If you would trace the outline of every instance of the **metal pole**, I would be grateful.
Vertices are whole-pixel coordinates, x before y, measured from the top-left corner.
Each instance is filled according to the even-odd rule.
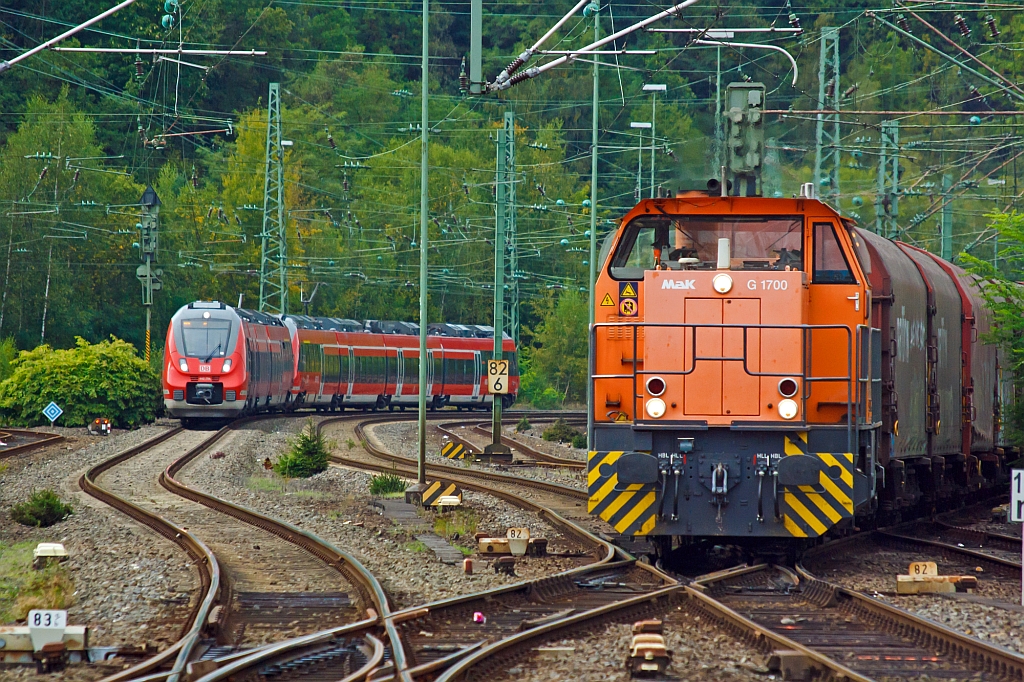
[[[421,113],[421,140],[420,227],[420,278],[419,321],[420,325],[418,418],[418,457],[417,484],[425,484],[426,432],[427,335],[428,326],[427,313],[428,290],[427,286],[428,234],[428,142],[429,120],[428,80],[429,38],[429,0],[423,0],[422,5]]]
[[[505,238],[507,217],[509,187],[514,178],[514,169],[509,167],[509,153],[510,138],[514,133],[514,113],[505,111],[503,127],[498,131],[498,138],[496,164],[496,216],[494,246],[495,269],[494,282],[494,334],[493,359],[498,360],[502,358],[504,295],[504,255],[506,248]],[[501,442],[501,395],[496,393],[492,397],[492,443],[485,448],[485,454],[503,454],[512,452]]]
[[[652,118],[651,155],[650,192],[649,197],[654,199],[655,193],[655,158],[656,118],[656,91],[652,91]]]
[[[952,209],[952,203],[949,197],[952,187],[952,175],[943,173],[942,180],[943,197],[945,202],[942,209],[941,222],[941,238],[940,257],[948,261],[952,259],[952,224],[953,220]]]
[[[37,53],[42,51],[72,35],[96,23],[135,2],[135,0],[124,0],[124,1],[100,14],[79,25],[72,28],[56,37],[45,42],[16,57],[9,61],[4,61],[0,60],[0,72],[5,71],[15,64]]]
[[[469,74],[470,82],[469,93],[474,94],[481,94],[483,77],[482,70],[482,0],[471,0],[470,4],[471,12],[470,45]]]
[[[715,118],[715,166],[716,172],[723,164],[723,126],[721,106],[721,46],[717,46],[716,73],[716,89]]]
[[[147,306],[145,310],[146,314],[145,348],[145,359],[148,364],[151,358],[151,307]]]
[[[595,321],[597,257],[597,219],[598,142],[599,104],[599,70],[597,59],[593,64],[591,174],[590,211],[589,276],[589,325],[588,340],[591,338]],[[587,386],[588,426],[588,450],[594,450],[593,436],[594,406],[593,385],[592,380],[588,375]],[[599,12],[594,12],[594,41],[599,40]]]

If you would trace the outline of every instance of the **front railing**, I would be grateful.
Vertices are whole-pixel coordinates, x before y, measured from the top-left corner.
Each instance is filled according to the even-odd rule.
[[[646,384],[645,377],[650,375],[669,376],[685,376],[693,374],[699,363],[742,363],[743,371],[750,377],[796,378],[800,380],[800,420],[777,422],[790,428],[806,426],[807,404],[814,383],[844,384],[846,410],[845,419],[849,452],[854,450],[854,429],[872,426],[871,415],[880,398],[876,396],[880,389],[879,367],[875,368],[874,347],[879,343],[880,331],[860,324],[855,330],[845,325],[811,325],[683,323],[661,323],[636,321],[596,323],[590,328],[590,349],[597,349],[598,329],[627,329],[624,335],[632,340],[633,351],[630,359],[621,359],[621,363],[632,365],[629,373],[596,374],[596,352],[590,352],[590,393],[597,404],[596,381],[601,380],[628,379],[632,381],[633,425],[661,423],[636,418],[643,410],[643,393],[637,389]],[[765,330],[799,332],[799,370],[771,372],[752,369],[750,356],[751,332],[757,331],[757,367],[761,365],[760,350]],[[689,352],[680,351],[682,369],[650,369],[638,354],[640,335],[650,338],[650,333],[640,331],[657,329],[685,330],[684,343],[689,343]],[[830,339],[829,356],[845,353],[847,373],[838,375],[817,375],[813,374],[814,346],[814,333],[827,331],[842,332],[845,343],[843,348],[836,348]],[[723,337],[729,329],[742,332],[742,355],[702,355],[698,353],[697,330],[722,330]],[[758,426],[776,424],[773,422],[756,422]],[[734,426],[743,424],[743,420],[733,420]]]

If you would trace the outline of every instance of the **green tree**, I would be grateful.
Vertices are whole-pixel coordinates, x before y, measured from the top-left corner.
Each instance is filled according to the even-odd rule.
[[[542,321],[533,335],[534,346],[529,352],[529,368],[523,382],[535,384],[533,391],[543,396],[543,390],[536,390],[541,386],[554,390],[565,400],[579,402],[585,400],[588,362],[588,300],[585,295],[572,291],[564,291],[556,299],[552,297],[545,298],[538,306],[544,309]]]

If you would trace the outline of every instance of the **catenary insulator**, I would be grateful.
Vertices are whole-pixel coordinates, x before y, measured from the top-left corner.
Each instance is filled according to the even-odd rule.
[[[967,24],[963,16],[957,13],[954,17],[954,21],[961,35],[966,38],[971,36],[971,29]]]
[[[995,22],[995,17],[991,14],[985,15],[985,21],[990,31],[991,37],[995,38],[999,37],[1000,33],[997,26]]]

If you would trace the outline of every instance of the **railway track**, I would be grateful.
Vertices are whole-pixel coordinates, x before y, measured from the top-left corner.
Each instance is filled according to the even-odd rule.
[[[810,676],[861,681],[877,679],[1021,680],[1024,676],[1024,657],[960,633],[862,594],[816,578],[800,564],[794,571],[766,564],[729,570],[699,579],[690,591],[708,617],[716,619],[737,636],[766,653],[781,649],[799,651],[792,665],[818,670]]]
[[[191,660],[195,674],[220,664],[203,660],[204,648],[214,653],[222,650],[218,645],[258,642],[262,639],[286,636],[290,630],[322,631],[327,623],[342,621],[328,636],[299,647],[285,667],[275,672],[268,667],[269,677],[284,678],[298,670],[324,672],[335,679],[378,661],[378,640],[370,638],[369,629],[391,610],[380,584],[354,558],[307,532],[194,489],[174,478],[186,465],[236,429],[263,417],[237,421],[211,435],[174,429],[91,468],[80,480],[83,489],[181,546],[200,572],[200,593],[183,623],[183,634],[179,641],[161,654],[106,679],[110,682],[132,679],[144,674],[176,681]],[[160,470],[159,476],[133,476],[123,470],[126,464],[149,471]],[[310,582],[325,581],[336,587],[330,590],[309,590]],[[266,666],[275,665],[276,654],[265,659]]]
[[[62,441],[64,437],[58,434],[20,429],[5,428],[0,431],[0,460]]]
[[[995,533],[960,527],[939,521],[922,522],[876,531],[876,535],[884,541],[893,544],[907,546],[924,546],[938,549],[946,555],[970,557],[983,565],[1009,575],[1019,576],[1021,571],[1021,539]]]
[[[512,449],[514,454],[518,453],[526,459],[534,461],[539,464],[576,469],[584,469],[587,464],[583,461],[555,456],[533,447],[518,439],[502,433],[502,441]],[[442,432],[473,447],[477,451],[482,450],[478,444],[465,441],[454,429],[459,427],[470,430],[476,435],[486,438],[489,442],[493,437],[491,428],[489,424],[483,424],[476,421],[462,421],[458,422],[447,422],[438,426]],[[567,418],[567,422],[574,423]]]

